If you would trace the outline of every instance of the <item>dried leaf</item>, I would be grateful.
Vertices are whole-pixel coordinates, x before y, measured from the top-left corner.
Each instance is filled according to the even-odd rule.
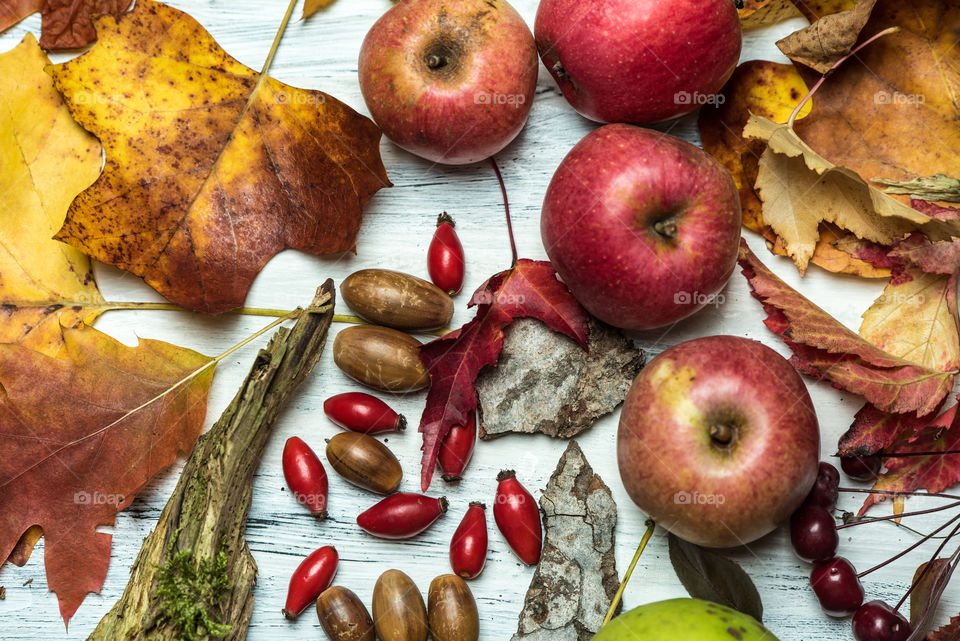
[[[891,261],[906,266],[912,266],[929,274],[936,274],[953,275],[960,270],[960,239],[952,238],[947,241],[932,241],[925,235],[921,233],[914,233],[894,245],[888,253],[888,257]]]
[[[960,616],[955,616],[950,619],[949,623],[930,633],[927,637],[927,641],[960,641]]]
[[[519,621],[518,631],[510,641],[554,641],[591,638],[600,628],[619,585],[615,556],[615,531],[617,520],[617,507],[609,489],[590,466],[576,441],[570,441],[539,500],[544,521],[545,535],[542,555],[529,587]]]
[[[63,348],[61,325],[74,326],[81,322],[91,324],[101,311],[96,306],[104,302],[94,281],[91,262],[82,252],[51,239],[61,225],[71,200],[94,181],[101,170],[101,148],[97,140],[75,123],[44,67],[50,62],[29,33],[15,49],[0,55],[0,181],[0,287],[0,343],[17,343],[49,355],[59,355]]]
[[[950,371],[960,368],[960,330],[957,312],[957,281],[954,275],[929,274],[915,268],[897,270],[881,294],[864,314],[858,335],[888,353],[933,370]]]
[[[538,319],[554,330],[569,336],[586,349],[588,329],[586,313],[556,276],[553,266],[549,262],[520,259],[515,266],[492,277],[474,293],[469,304],[477,307],[476,317],[464,326],[420,347],[420,357],[430,374],[431,382],[419,429],[423,435],[421,483],[423,491],[427,491],[432,478],[440,445],[452,426],[465,424],[469,412],[477,410],[477,398],[474,383],[483,367],[496,366],[504,340],[504,328],[516,318],[529,317]]]
[[[954,405],[931,421],[929,425],[905,442],[899,442],[895,449],[898,454],[916,454],[911,456],[889,457],[884,459],[886,470],[879,476],[872,489],[887,492],[911,492],[923,489],[933,493],[940,492],[960,482],[960,454],[946,454],[942,452],[960,450],[960,430],[952,427],[959,406]],[[890,495],[870,494],[859,511],[860,516],[874,504],[886,500]],[[925,455],[915,455],[919,453],[930,453]]]
[[[849,54],[870,17],[877,0],[860,0],[852,9],[826,15],[809,26],[794,33],[778,41],[777,45],[783,53],[796,62],[806,65],[823,74],[827,73],[834,64]]]
[[[763,219],[784,241],[786,248],[802,274],[805,270],[817,242],[819,222],[825,220],[854,233],[859,238],[886,245],[922,225],[935,223],[932,219],[872,187],[851,170],[834,165],[808,147],[791,128],[760,117],[751,117],[744,130],[744,137],[767,141],[768,145],[760,160],[756,188],[763,202]]]
[[[885,192],[891,194],[903,194],[910,195],[913,199],[929,201],[960,202],[960,180],[939,173],[929,177],[919,177],[906,181],[899,181],[883,178],[872,178],[873,182],[886,186]]]
[[[858,336],[782,281],[760,262],[743,241],[740,252],[740,265],[753,290],[753,294],[763,305],[768,315],[765,324],[782,338],[795,354],[791,361],[799,371],[818,378],[830,380],[835,386],[863,396],[880,410],[895,413],[917,412],[921,417],[935,410],[952,387],[954,372],[938,372],[887,353]]]
[[[919,418],[915,412],[900,414],[894,414],[880,411],[868,402],[856,414],[852,425],[839,440],[838,449],[838,456],[864,456],[879,452],[889,447],[899,440],[911,437],[917,432],[930,425],[934,419],[929,415]]]
[[[327,8],[333,4],[337,0],[305,0],[302,15],[302,19],[307,19],[311,17],[319,11]]]
[[[743,28],[753,28],[775,23],[801,15],[789,0],[744,0],[744,7],[738,11]]]
[[[755,191],[759,160],[766,146],[766,141],[743,138],[741,133],[751,115],[763,116],[777,123],[786,123],[793,110],[807,92],[806,85],[794,66],[756,60],[745,62],[738,67],[722,92],[722,99],[701,108],[698,124],[704,149],[713,155],[730,171],[739,190],[744,226],[763,235],[771,243],[770,250],[779,255],[787,255],[786,249],[773,230],[763,222],[762,204]],[[874,267],[835,247],[833,243],[848,233],[822,221],[818,228],[819,238],[809,262],[836,273],[849,273],[869,278],[889,278],[889,270]],[[801,111],[798,117],[803,118],[811,109],[809,102]]]
[[[85,327],[64,330],[66,356],[55,359],[17,345],[0,345],[0,383],[4,392],[0,400],[0,497],[0,558],[6,558],[29,526],[40,525],[45,535],[44,561],[49,588],[57,593],[62,617],[68,622],[88,592],[97,592],[102,586],[110,559],[111,535],[95,531],[100,526],[112,526],[117,512],[129,505],[151,478],[174,461],[178,452],[189,452],[203,427],[207,394],[213,373],[209,357],[159,341],[141,340],[138,346],[130,348],[95,330]],[[121,379],[123,384],[104,383]]]
[[[3,0],[0,4],[0,33],[31,14],[41,12],[42,18],[40,46],[47,50],[65,50],[82,48],[97,39],[94,22],[97,17],[105,15],[118,16],[129,8],[134,0]]]
[[[570,338],[552,331],[535,319],[520,319],[507,326],[498,366],[480,374],[475,383],[480,408],[478,424],[481,439],[491,439],[510,433],[543,433],[553,437],[570,438],[590,428],[598,418],[609,413],[623,401],[633,381],[645,362],[644,351],[635,347],[621,332],[594,319],[590,319],[588,348],[586,352]]]
[[[247,68],[226,54],[206,31],[188,15],[152,0],[138,0],[133,11],[117,20],[106,16],[97,22],[100,41],[86,54],[50,69],[76,120],[99,137],[106,148],[106,166],[98,181],[74,200],[57,238],[85,251],[91,256],[137,274],[168,299],[190,310],[220,312],[241,305],[256,274],[275,253],[289,247],[320,255],[354,250],[363,206],[379,188],[390,186],[379,155],[380,132],[374,123],[325,93],[290,87]]]
[[[910,203],[911,207],[932,218],[944,221],[953,221],[960,220],[960,208],[946,206],[923,200],[912,199]]]
[[[915,630],[926,613],[934,611],[939,602],[939,593],[951,576],[951,563],[949,558],[939,558],[929,562],[924,562],[916,570],[911,584],[914,588],[910,596],[910,623]]]
[[[751,616],[758,621],[762,621],[763,606],[760,596],[753,582],[747,574],[738,564],[715,551],[701,547],[683,540],[670,533],[668,537],[670,559],[679,579],[690,596],[727,606]]]
[[[910,3],[908,11],[898,0],[878,0],[863,34],[873,35],[889,27],[899,27],[900,31],[878,39],[834,71],[816,94],[811,115],[796,124],[796,132],[808,145],[832,163],[848,168],[866,180],[882,177],[902,182],[942,173],[950,176],[960,176],[960,129],[957,125],[956,95],[960,86],[960,48],[956,47],[956,33],[960,26],[960,6],[935,0],[919,0]],[[892,196],[907,204],[909,196]]]

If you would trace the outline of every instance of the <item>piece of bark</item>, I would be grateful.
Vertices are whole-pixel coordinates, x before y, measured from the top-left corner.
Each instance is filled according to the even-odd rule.
[[[260,351],[240,389],[214,426],[200,437],[153,532],[146,538],[131,570],[131,577],[122,597],[102,620],[87,641],[179,641],[183,638],[241,640],[245,639],[254,603],[252,593],[258,569],[245,541],[245,529],[252,496],[252,478],[282,406],[319,361],[333,316],[334,286],[330,279],[319,288],[310,306],[302,313],[292,329],[279,328],[267,347]],[[207,629],[191,636],[176,627],[164,610],[164,591],[170,584],[169,578],[173,562],[179,568],[193,569],[199,577],[222,576],[230,583],[215,591],[221,596],[211,603],[200,603],[202,614],[216,625],[228,627],[223,634],[211,635]]]
[[[507,328],[503,347],[497,367],[486,370],[478,377],[476,384],[480,411],[478,417],[480,438],[487,440],[509,433],[543,433],[553,437],[570,438],[588,429],[600,417],[612,411],[623,401],[632,382],[645,363],[645,354],[617,330],[591,317],[587,352],[566,336],[550,330],[546,325],[535,319],[518,319]]]
[[[609,489],[590,466],[576,441],[571,441],[539,500],[546,531],[542,556],[527,593],[517,632],[510,641],[590,641],[600,628],[619,585],[614,552],[617,509]]]

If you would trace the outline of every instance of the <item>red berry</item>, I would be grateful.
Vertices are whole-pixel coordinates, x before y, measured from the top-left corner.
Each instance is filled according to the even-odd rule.
[[[823,610],[830,616],[837,617],[845,617],[854,613],[862,604],[864,596],[864,591],[854,567],[847,559],[840,557],[835,557],[828,561],[815,565],[810,576],[810,582]]]
[[[306,557],[295,570],[290,580],[286,602],[283,612],[284,616],[293,621],[307,606],[316,601],[319,596],[331,583],[337,571],[339,559],[336,549],[331,546],[325,546],[316,550]]]
[[[839,537],[834,518],[828,511],[817,505],[806,505],[795,512],[790,521],[791,542],[796,553],[802,560],[810,562],[826,561],[835,556],[839,542]]]
[[[820,462],[817,477],[813,487],[805,500],[806,504],[818,505],[828,511],[832,511],[836,507],[838,498],[839,477],[839,472],[835,466],[825,462]]]
[[[477,430],[475,412],[469,412],[466,425],[454,426],[443,440],[438,456],[438,463],[442,472],[442,479],[448,482],[459,481],[462,477],[463,472],[472,456],[477,437]]]
[[[539,509],[532,495],[520,484],[512,470],[504,470],[497,477],[499,484],[497,490],[493,513],[498,528],[516,555],[527,565],[536,564],[540,559],[542,544],[542,529]]]
[[[462,287],[464,278],[464,250],[455,231],[452,218],[445,212],[438,217],[437,227],[428,249],[427,259],[429,275],[434,284],[452,296],[459,292]]]
[[[402,431],[406,429],[406,420],[404,416],[397,413],[381,400],[369,394],[358,392],[350,392],[336,395],[324,400],[324,411],[328,418],[339,426],[352,431],[370,434],[395,431]]]
[[[857,641],[904,641],[911,635],[911,626],[907,619],[900,613],[884,602],[879,600],[864,603],[856,612],[853,618],[852,626],[854,637]]]
[[[841,457],[841,466],[845,474],[852,479],[858,481],[871,481],[876,479],[882,465],[882,460],[880,456],[876,454],[872,455]]]
[[[313,450],[301,439],[297,437],[291,437],[286,441],[282,455],[282,468],[286,482],[294,497],[298,502],[308,507],[312,514],[322,519],[327,517],[328,481],[325,470],[320,460]]]
[[[450,547],[450,558],[451,566],[455,574],[466,579],[475,579],[482,571],[486,560],[488,548],[488,539],[485,507],[482,503],[471,502],[465,515],[453,536]]]
[[[403,539],[412,537],[424,531],[443,514],[447,511],[447,501],[443,496],[438,499],[414,493],[397,493],[383,499],[357,517],[357,524],[368,533],[381,538],[390,539]]]

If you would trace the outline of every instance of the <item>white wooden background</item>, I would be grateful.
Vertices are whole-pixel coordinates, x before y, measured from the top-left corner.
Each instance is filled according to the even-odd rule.
[[[432,491],[448,495],[451,512],[424,535],[407,542],[380,542],[356,528],[353,518],[377,498],[347,485],[331,471],[330,519],[318,524],[284,490],[279,458],[286,438],[298,434],[322,454],[323,440],[338,431],[322,414],[322,400],[335,393],[359,389],[335,367],[329,349],[314,374],[283,415],[257,475],[247,537],[260,569],[250,641],[324,638],[312,611],[291,624],[280,615],[289,576],[302,557],[322,544],[336,544],[342,559],[337,582],[352,588],[369,605],[374,580],[389,567],[403,569],[425,590],[433,576],[449,571],[448,542],[470,500],[492,501],[497,470],[514,466],[527,488],[542,489],[566,443],[543,437],[512,436],[480,445],[460,487],[445,487],[438,478]],[[439,211],[453,214],[469,262],[465,291],[471,291],[488,276],[510,265],[499,189],[487,163],[465,168],[442,168],[405,153],[384,139],[381,152],[394,187],[377,195],[368,207],[358,241],[358,255],[323,259],[287,251],[270,262],[256,281],[246,303],[251,306],[289,308],[308,302],[316,286],[327,276],[338,281],[359,268],[387,267],[425,276],[425,252]],[[42,542],[26,567],[2,566],[0,577],[7,598],[0,602],[0,638],[4,641],[84,639],[123,591],[130,566],[175,484],[182,461],[154,481],[116,521],[110,567],[101,595],[89,594],[66,633],[44,576]],[[543,66],[527,129],[498,158],[508,186],[520,256],[545,259],[539,233],[539,211],[547,183],[564,154],[595,125],[578,117],[562,98]],[[271,74],[292,85],[322,89],[366,113],[357,82],[357,56],[364,33],[389,6],[388,0],[343,0],[308,22],[293,22],[287,31]],[[765,602],[765,624],[783,640],[851,638],[848,621],[835,622],[822,615],[807,582],[808,567],[793,557],[783,528],[761,541],[731,553],[753,577]],[[96,327],[130,343],[138,336],[167,340],[213,356],[261,326],[263,318],[227,316],[208,318],[181,312],[109,312]],[[229,53],[259,70],[286,4],[279,0],[170,0],[200,21]],[[638,341],[652,356],[667,347],[697,336],[726,333],[758,339],[784,354],[786,349],[762,324],[763,313],[738,272],[725,292],[725,302],[669,329],[639,334]],[[497,533],[489,515],[491,548],[486,571],[471,585],[480,607],[483,641],[505,641],[513,633],[532,570],[520,564]],[[883,283],[827,274],[814,266],[802,281],[788,262],[771,257],[757,237],[749,235],[750,246],[777,272],[852,328],[881,289]],[[639,540],[645,517],[629,500],[620,485],[615,458],[616,413],[599,422],[579,440],[592,464],[613,490],[620,509],[616,554],[621,575]],[[658,530],[624,596],[627,607],[685,594],[669,563],[663,530]],[[886,523],[845,530],[840,551],[863,570],[915,541],[914,535]],[[861,400],[821,384],[809,383],[822,426],[822,457],[829,457]],[[414,424],[412,431],[387,439],[405,467],[403,490],[418,491],[420,439],[415,429],[424,399],[423,393],[390,401]],[[211,425],[232,397],[263,339],[220,364],[212,389],[207,422]],[[865,579],[868,597],[896,601],[908,585],[914,569],[932,548],[927,548]],[[157,300],[157,296],[137,278],[97,264],[97,279],[107,300]],[[745,35],[744,58],[783,60],[773,42],[804,23],[797,19]],[[0,37],[0,51],[10,50],[28,30],[39,34],[40,16],[33,16]],[[658,128],[697,142],[694,115]],[[960,611],[958,589],[952,585],[940,613],[941,621]],[[537,0],[515,0],[514,4],[532,26]],[[455,326],[469,320],[465,294],[457,298]],[[856,510],[863,496],[841,496],[840,509]],[[911,524],[928,531],[940,518],[915,518]]]

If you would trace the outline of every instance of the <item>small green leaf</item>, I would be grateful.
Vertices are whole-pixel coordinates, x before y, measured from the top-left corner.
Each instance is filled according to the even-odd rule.
[[[762,621],[763,608],[760,596],[752,580],[738,564],[714,551],[689,543],[670,533],[669,538],[669,553],[671,562],[682,584],[692,597],[706,600],[730,607],[753,617],[758,621]]]

